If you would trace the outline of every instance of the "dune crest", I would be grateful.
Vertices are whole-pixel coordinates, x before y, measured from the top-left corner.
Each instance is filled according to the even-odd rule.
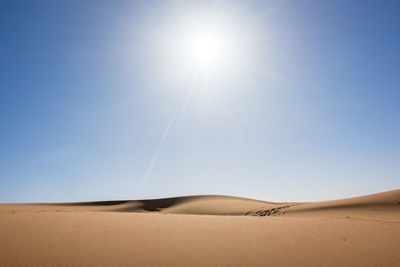
[[[209,215],[233,215],[237,216],[241,215],[260,216],[327,216],[344,215],[396,217],[400,216],[400,189],[390,191],[351,198],[329,201],[304,203],[296,202],[278,203],[238,197],[217,195],[209,195],[187,196],[157,199],[137,200],[104,201],[63,203],[18,204],[0,204],[0,211],[10,209],[17,211],[21,210],[38,211],[94,211],[117,212],[151,213],[174,214]]]

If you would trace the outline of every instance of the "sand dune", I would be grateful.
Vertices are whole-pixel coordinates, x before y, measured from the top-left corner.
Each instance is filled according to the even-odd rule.
[[[351,198],[331,201],[303,203],[289,202],[277,203],[237,197],[216,195],[185,196],[159,199],[137,200],[101,201],[68,203],[8,204],[1,204],[0,210],[31,211],[96,211],[119,212],[152,213],[175,214],[212,215],[241,215],[264,216],[297,216],[300,214],[307,216],[318,216],[335,215],[357,214],[361,212],[365,216],[393,216],[395,217],[399,215],[398,209],[400,206],[400,189],[386,192]]]
[[[400,219],[400,189],[391,191],[352,198],[331,201],[308,203],[284,203],[280,206],[274,207],[275,209],[255,210],[250,211],[251,215],[258,215],[255,213],[269,212],[267,215],[286,216],[304,216],[311,217],[309,216],[326,217],[352,217],[356,216],[362,218],[372,218],[376,217],[383,218],[391,218]],[[275,210],[275,213],[270,213]]]
[[[243,198],[223,196],[191,196],[149,200],[66,203],[16,204],[0,204],[0,266],[400,266],[400,189],[387,192],[347,199],[314,203],[275,203]]]
[[[357,217],[364,218],[394,218],[399,219],[400,213],[400,189],[391,191],[352,198],[330,201],[314,203],[306,203],[293,206],[288,214],[298,216],[301,214],[305,216],[335,216]]]
[[[4,204],[0,207],[0,211],[6,209],[12,209],[18,211],[24,210],[39,211],[96,211],[119,212],[152,213],[177,214],[218,215],[244,215],[252,209],[259,209],[272,208],[282,206],[282,203],[278,203],[268,202],[251,199],[227,196],[212,195],[188,196],[159,199],[136,200],[103,201],[87,202],[65,203],[51,203],[29,204]]]
[[[209,215],[243,215],[250,210],[256,208],[272,208],[281,204],[237,197],[213,195],[205,195],[203,196],[188,196],[171,198],[130,201],[104,202],[74,203],[73,206],[81,208],[95,206],[98,210],[124,212],[157,212],[169,214],[186,214]],[[56,206],[65,208],[65,204],[60,204]]]

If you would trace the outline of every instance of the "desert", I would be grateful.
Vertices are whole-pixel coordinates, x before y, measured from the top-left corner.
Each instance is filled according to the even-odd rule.
[[[398,250],[400,243],[400,189],[386,192],[341,200],[311,203],[275,203],[242,198],[223,196],[192,196],[150,200],[130,201],[110,201],[75,203],[0,204],[0,266],[400,266],[400,256]]]
[[[0,0],[0,267],[241,267],[400,267],[400,1],[358,0],[245,0],[112,0]]]

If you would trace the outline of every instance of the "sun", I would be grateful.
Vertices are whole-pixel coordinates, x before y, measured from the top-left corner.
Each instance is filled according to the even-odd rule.
[[[196,35],[190,42],[189,46],[190,52],[190,56],[194,64],[201,68],[214,66],[219,63],[223,58],[223,52],[224,42],[222,38],[211,32],[203,32]]]
[[[209,29],[196,32],[188,35],[186,39],[185,46],[185,52],[184,52],[187,64],[191,65],[195,67],[199,70],[208,70],[215,69],[222,66],[226,62],[229,55],[229,51],[230,43],[227,38],[225,33],[224,35],[221,31],[211,30]]]

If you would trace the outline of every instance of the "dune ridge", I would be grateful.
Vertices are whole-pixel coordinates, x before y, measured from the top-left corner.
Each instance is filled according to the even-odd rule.
[[[332,215],[352,213],[363,213],[364,216],[380,215],[384,210],[386,215],[398,216],[400,205],[400,189],[351,198],[337,200],[318,202],[270,202],[240,197],[217,195],[205,195],[174,197],[157,199],[133,200],[97,201],[89,202],[18,204],[0,204],[0,211],[5,209],[12,208],[16,211],[21,210],[28,209],[32,211],[36,210],[61,211],[95,211],[118,212],[152,213],[175,214],[208,215],[228,215],[237,216],[241,215],[260,216],[294,216],[299,214],[312,216],[319,215]]]

